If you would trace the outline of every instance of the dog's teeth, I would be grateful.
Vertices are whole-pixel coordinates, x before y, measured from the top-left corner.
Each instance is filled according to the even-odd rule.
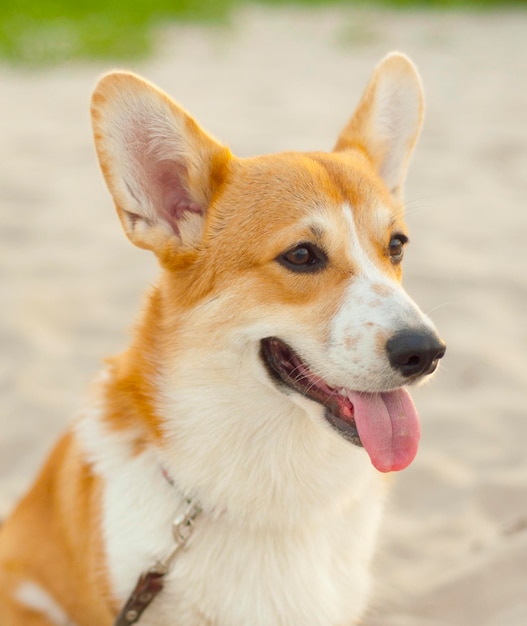
[[[347,397],[347,390],[344,388],[339,388],[338,390],[338,394],[344,397]]]

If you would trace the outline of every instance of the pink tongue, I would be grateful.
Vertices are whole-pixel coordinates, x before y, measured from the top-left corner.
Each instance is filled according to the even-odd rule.
[[[394,391],[373,394],[365,393],[348,392],[348,396],[354,407],[354,418],[359,435],[363,445],[370,457],[372,463],[379,471],[384,472],[402,470],[410,464],[416,455],[420,436],[419,418],[413,402],[408,392],[403,387]]]

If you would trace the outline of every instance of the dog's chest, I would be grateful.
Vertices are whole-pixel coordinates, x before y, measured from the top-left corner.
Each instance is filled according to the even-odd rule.
[[[287,626],[294,624],[306,626],[350,626],[363,610],[369,587],[367,568],[370,548],[364,542],[359,546],[342,522],[300,534],[294,531],[249,532],[215,521],[196,527],[195,539],[176,565],[163,594],[145,617],[145,626],[177,623],[186,626]]]
[[[194,533],[186,549],[177,555],[163,590],[143,615],[141,626],[247,626],[289,626],[299,624],[306,626],[350,626],[363,610],[370,584],[368,565],[372,552],[380,510],[377,494],[369,493],[360,508],[350,502],[337,513],[324,515],[295,529],[252,529],[229,522],[223,515],[215,519],[205,514],[196,520]],[[153,469],[149,480],[142,480],[143,489],[125,489],[121,479],[113,478],[107,482],[103,520],[109,570],[115,596],[124,604],[140,573],[152,565],[156,559],[169,553],[172,546],[171,523],[175,513],[172,487],[160,481],[157,471]],[[146,469],[142,478],[149,479]]]

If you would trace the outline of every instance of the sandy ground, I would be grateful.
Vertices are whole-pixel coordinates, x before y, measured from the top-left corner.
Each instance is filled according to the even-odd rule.
[[[238,15],[223,28],[178,27],[162,32],[156,58],[132,66],[171,93],[208,129],[241,156],[285,149],[328,149],[353,108],[372,67],[389,49],[400,49],[411,55],[421,70],[427,95],[427,121],[407,183],[408,218],[413,241],[406,260],[406,285],[413,296],[432,315],[449,344],[448,355],[435,382],[414,394],[422,416],[423,439],[418,458],[410,468],[396,477],[376,567],[378,587],[367,626],[522,626],[527,623],[527,336],[525,319],[527,292],[527,13],[402,13],[326,10],[316,12],[253,10]],[[149,254],[135,249],[123,237],[96,165],[87,112],[90,89],[106,65],[73,65],[36,73],[0,68],[0,511],[5,513],[29,482],[51,444],[82,402],[82,394],[104,355],[121,350],[147,284],[156,272]]]

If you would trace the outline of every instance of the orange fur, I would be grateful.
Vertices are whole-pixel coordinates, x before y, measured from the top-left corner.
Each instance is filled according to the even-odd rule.
[[[68,433],[59,441],[33,487],[19,504],[14,515],[7,520],[0,534],[0,614],[3,626],[22,623],[19,619],[11,621],[8,608],[4,616],[5,607],[12,607],[17,585],[29,580],[45,588],[79,626],[110,623],[113,614],[112,597],[106,577],[99,524],[101,484],[79,452],[74,436]],[[28,624],[48,624],[45,620],[28,612]]]

